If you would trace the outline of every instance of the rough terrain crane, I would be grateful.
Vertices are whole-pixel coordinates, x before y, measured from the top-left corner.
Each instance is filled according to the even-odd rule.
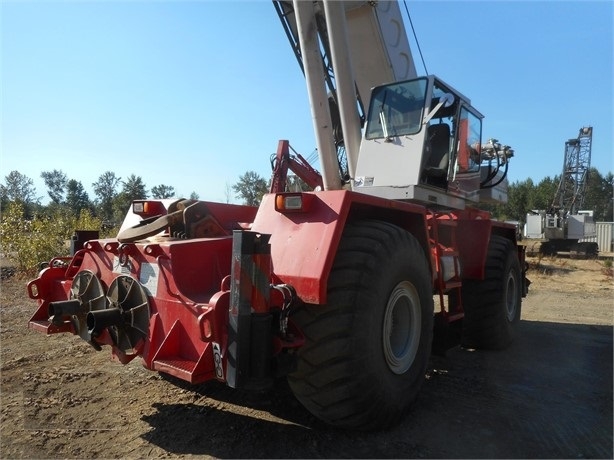
[[[557,189],[551,205],[548,210],[535,210],[527,214],[526,221],[527,227],[526,236],[530,238],[546,239],[540,246],[540,253],[547,255],[553,255],[561,251],[569,252],[573,255],[594,256],[598,255],[598,246],[596,242],[580,242],[581,239],[596,236],[596,227],[591,210],[581,210],[584,203],[591,159],[592,139],[593,128],[589,126],[580,128],[578,137],[565,142],[563,169]]]
[[[521,300],[528,290],[523,248],[517,245],[514,226],[491,219],[489,214],[476,208],[478,202],[506,199],[505,172],[513,150],[494,141],[481,144],[482,115],[472,106],[468,98],[435,76],[416,77],[398,3],[394,2],[274,2],[305,73],[321,167],[321,181],[307,167],[303,172],[317,189],[309,192],[285,192],[277,170],[277,184],[257,207],[186,200],[135,200],[116,238],[88,240],[72,257],[56,257],[26,288],[39,307],[29,322],[32,329],[49,334],[67,331],[80,336],[97,349],[109,345],[115,359],[124,364],[139,356],[145,367],[195,383],[214,380],[234,388],[259,389],[272,387],[277,377],[286,377],[297,399],[317,417],[336,426],[364,430],[386,427],[404,415],[420,388],[432,349],[441,351],[460,342],[470,348],[501,349],[511,342],[521,314]],[[338,148],[347,151],[347,171],[339,173]],[[280,141],[277,160],[289,158],[287,141]]]

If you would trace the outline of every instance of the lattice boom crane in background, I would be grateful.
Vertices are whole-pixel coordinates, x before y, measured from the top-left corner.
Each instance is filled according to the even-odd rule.
[[[584,202],[587,183],[591,160],[592,134],[593,128],[589,126],[580,129],[578,137],[574,139],[570,139],[565,143],[564,160],[563,169],[560,182],[551,207],[550,213],[577,214],[582,208]]]
[[[582,210],[585,198],[591,159],[592,139],[593,129],[590,125],[580,128],[578,136],[565,142],[563,169],[557,189],[549,210],[534,210],[527,214],[527,226],[525,234],[530,238],[547,239],[540,244],[540,253],[547,255],[553,255],[562,251],[567,251],[576,256],[596,256],[598,252],[597,242],[579,241],[583,239],[596,236],[596,228],[592,210]]]

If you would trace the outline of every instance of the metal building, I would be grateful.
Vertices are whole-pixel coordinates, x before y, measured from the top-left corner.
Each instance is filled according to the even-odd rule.
[[[596,236],[584,238],[579,241],[596,242],[598,245],[600,253],[609,253],[614,252],[614,222],[596,222]]]

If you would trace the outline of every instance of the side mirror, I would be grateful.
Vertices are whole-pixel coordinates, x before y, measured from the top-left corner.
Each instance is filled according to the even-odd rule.
[[[433,108],[431,110],[424,118],[422,124],[427,124],[430,120],[437,112],[441,107],[450,107],[454,103],[455,99],[453,94],[449,93],[444,93],[439,99],[437,105]]]
[[[443,107],[447,108],[448,107],[449,107],[454,103],[455,99],[453,94],[449,93],[444,93],[440,98],[440,102],[443,102]]]

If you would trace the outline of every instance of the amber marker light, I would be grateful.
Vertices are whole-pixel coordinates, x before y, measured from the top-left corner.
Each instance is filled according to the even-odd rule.
[[[313,200],[313,195],[300,193],[286,193],[282,194],[277,194],[275,198],[275,207],[276,211],[283,213],[302,212],[306,212],[310,207]]]
[[[166,214],[167,212],[163,204],[159,201],[153,201],[139,200],[132,203],[132,209],[133,213],[145,218]]]

